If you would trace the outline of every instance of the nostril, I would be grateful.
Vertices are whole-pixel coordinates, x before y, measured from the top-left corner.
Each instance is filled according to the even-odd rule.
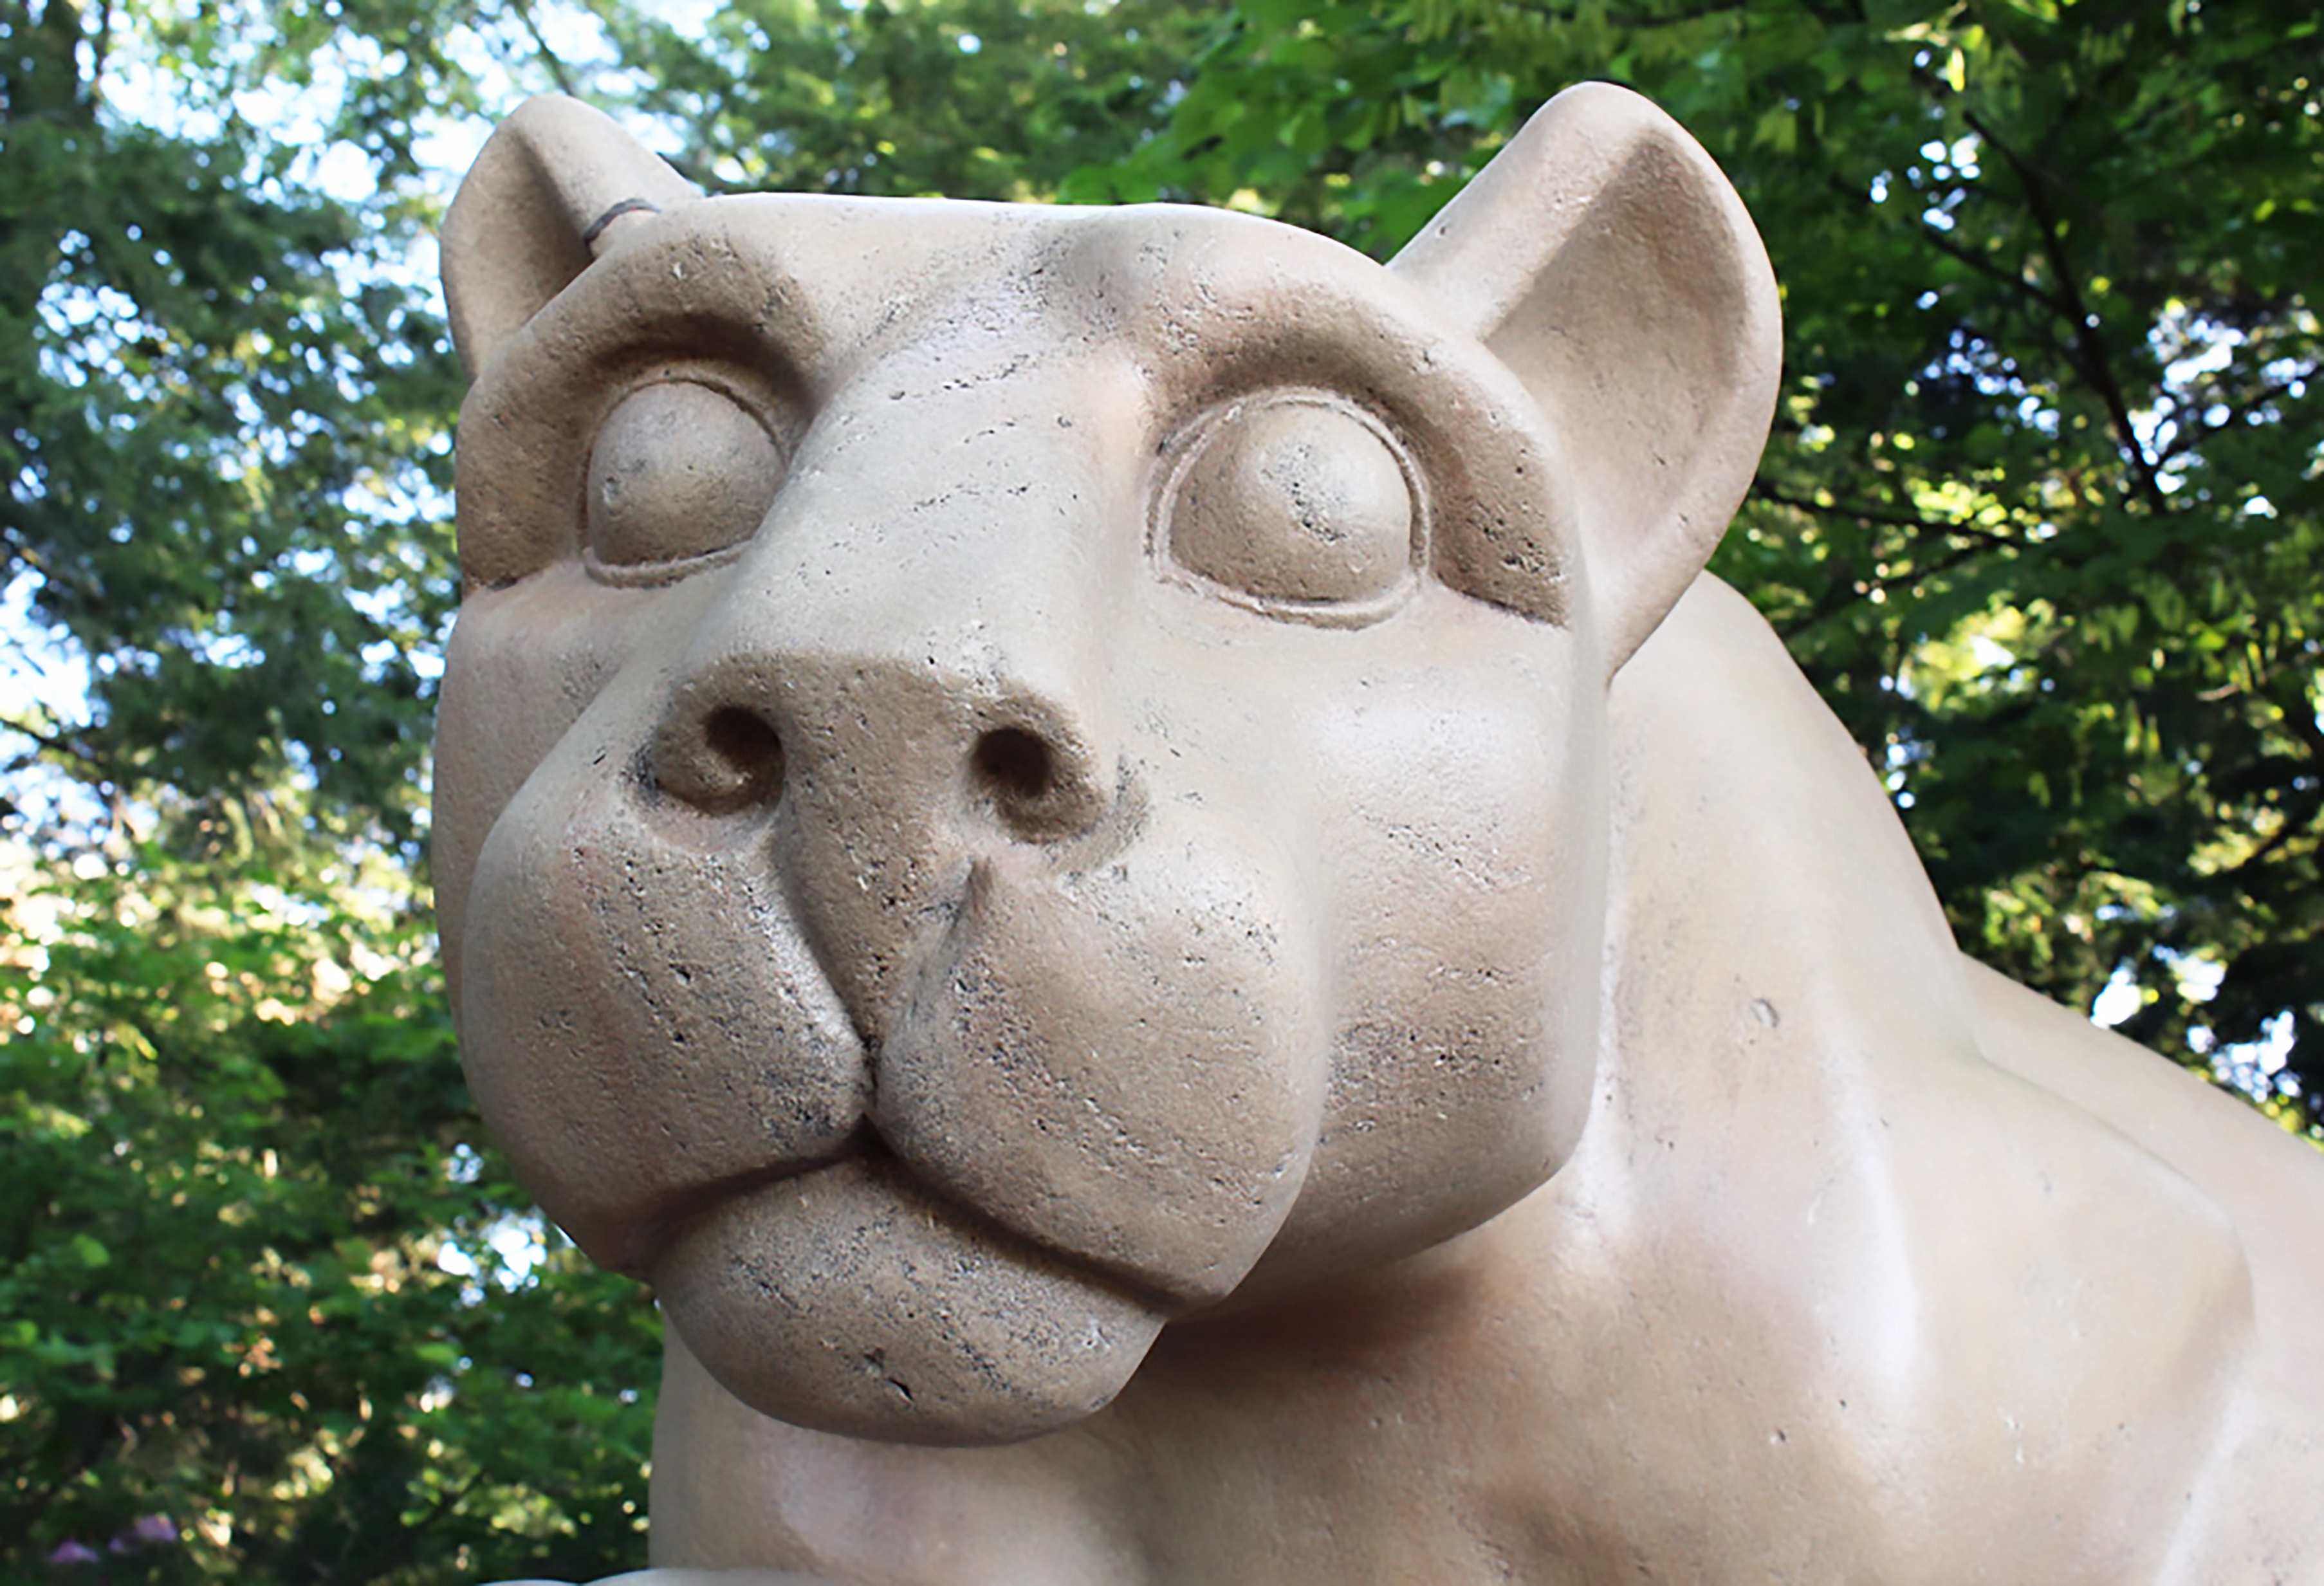
[[[1063,842],[1085,833],[1102,816],[1110,802],[1110,788],[1097,778],[1076,741],[1019,725],[995,727],[979,735],[968,757],[971,780],[1006,830],[1019,841],[1038,844]]]
[[[752,806],[772,805],[780,796],[784,774],[784,755],[778,731],[758,713],[741,706],[721,706],[700,718],[697,727],[666,733],[655,767],[655,783],[663,792],[711,814],[726,814]]]
[[[707,749],[744,779],[764,780],[770,775],[779,777],[783,752],[776,730],[756,713],[736,706],[715,710],[705,724],[705,739]]]
[[[980,785],[1006,808],[1025,809],[1038,806],[1053,789],[1056,777],[1055,759],[1048,744],[1033,733],[1016,727],[1003,727],[983,733],[971,755],[973,767]]]

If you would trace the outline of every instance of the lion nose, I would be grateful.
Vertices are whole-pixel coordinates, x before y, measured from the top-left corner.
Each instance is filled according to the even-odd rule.
[[[1076,838],[1098,822],[1111,799],[1111,777],[1086,739],[1056,707],[1007,689],[952,688],[912,676],[881,678],[904,669],[796,661],[774,666],[730,665],[687,680],[671,699],[650,750],[647,767],[653,792],[706,816],[723,816],[773,810],[784,798],[797,745],[807,746],[807,773],[837,782],[859,800],[922,799],[927,815],[983,816],[1015,842],[1040,844]],[[849,766],[815,764],[844,755]]]
[[[642,793],[676,841],[735,841],[758,844],[860,1035],[875,1045],[894,1017],[899,988],[957,913],[973,869],[1002,851],[1052,855],[1104,822],[1123,773],[1090,725],[1053,696],[985,669],[946,668],[925,659],[825,652],[729,652],[687,675],[673,691],[645,755]]]

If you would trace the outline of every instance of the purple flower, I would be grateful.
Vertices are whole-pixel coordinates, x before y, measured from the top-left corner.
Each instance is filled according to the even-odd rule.
[[[116,1554],[125,1554],[149,1546],[173,1545],[180,1539],[176,1526],[166,1516],[154,1515],[141,1517],[126,1531],[111,1538],[106,1550]]]
[[[93,1549],[76,1540],[68,1540],[57,1547],[46,1559],[47,1563],[57,1565],[89,1563],[101,1562],[101,1555]]]

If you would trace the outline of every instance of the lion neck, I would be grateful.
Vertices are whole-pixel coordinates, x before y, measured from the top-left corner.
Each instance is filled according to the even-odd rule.
[[[1622,673],[1612,695],[1612,863],[1599,1092],[1578,1153],[1548,1185],[1487,1225],[1419,1257],[1253,1316],[1169,1332],[1120,1406],[1119,1425],[1168,1443],[1182,1423],[1283,1490],[1268,1513],[1282,1525],[1324,1492],[1374,1491],[1376,1503],[1336,1503],[1346,1579],[1493,1579],[1499,1559],[1523,1579],[1612,1577],[1910,1579],[1917,1558],[1939,1579],[2152,1580],[2169,1538],[2157,1526],[2216,1437],[2246,1297],[2242,1254],[2207,1200],[2110,1129],[1986,1061],[1962,960],[1915,854],[1875,775],[1762,621],[1730,590],[1706,577]]]

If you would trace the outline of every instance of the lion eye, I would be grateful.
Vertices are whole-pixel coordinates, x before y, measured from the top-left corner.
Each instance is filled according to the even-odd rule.
[[[785,467],[781,448],[758,413],[723,389],[696,380],[670,379],[636,390],[622,399],[601,427],[591,451],[587,473],[586,521],[588,558],[597,569],[612,576],[651,574],[729,549],[754,534],[773,503]]]
[[[1381,599],[1405,583],[1413,566],[1416,512],[1412,485],[1394,441],[1371,416],[1323,392],[1293,392],[1245,399],[1213,412],[1196,434],[1165,501],[1167,548],[1178,566],[1226,589],[1261,601],[1331,606]]]

